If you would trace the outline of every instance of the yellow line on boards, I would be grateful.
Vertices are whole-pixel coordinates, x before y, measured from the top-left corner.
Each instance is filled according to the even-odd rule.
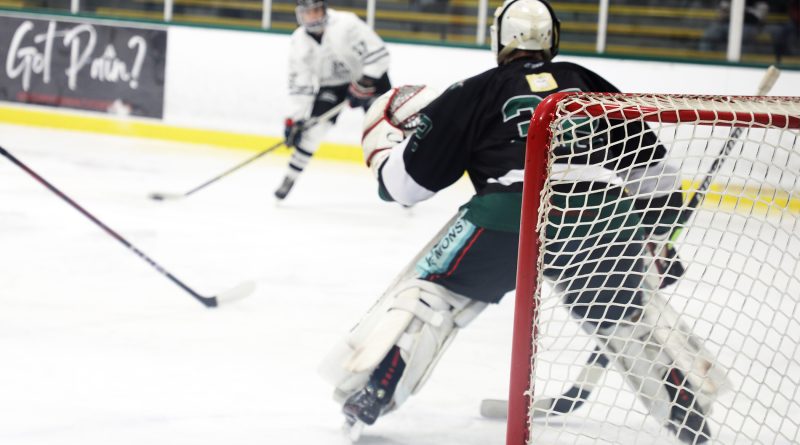
[[[102,117],[29,109],[18,107],[0,106],[0,123],[51,128],[119,136],[138,137],[178,142],[211,145],[221,147],[257,151],[273,145],[281,140],[277,137],[182,127],[153,122],[122,118]],[[362,152],[359,146],[331,143],[323,143],[314,157],[318,158],[356,162],[363,162]],[[275,154],[289,154],[289,149],[281,148]]]
[[[93,116],[64,112],[25,108],[20,106],[0,106],[0,123],[51,128],[119,136],[138,137],[169,141],[217,146],[217,147],[258,151],[273,145],[279,141],[278,137],[181,127],[135,119]],[[768,215],[785,210],[793,214],[800,214],[800,198],[784,191],[772,189],[755,189],[730,186],[724,189],[716,184],[712,184],[703,202],[704,208],[719,208],[740,213]],[[345,144],[323,143],[314,158],[363,163],[361,147]],[[682,188],[687,191],[693,191],[697,185],[685,180]],[[275,154],[286,156],[291,151],[282,147]]]
[[[703,208],[710,209],[717,208],[742,214],[774,217],[784,210],[792,214],[800,214],[800,198],[787,191],[780,190],[770,187],[761,188],[732,185],[725,187],[718,184],[712,184],[701,204]],[[683,181],[683,188],[686,192],[695,190],[698,184],[690,181]]]

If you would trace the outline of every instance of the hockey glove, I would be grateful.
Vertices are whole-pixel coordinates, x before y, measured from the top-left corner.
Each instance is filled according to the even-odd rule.
[[[642,212],[641,221],[645,231],[645,235],[648,239],[646,246],[648,251],[653,255],[657,272],[662,278],[658,288],[663,288],[675,282],[684,274],[685,270],[670,239],[672,235],[685,221],[687,213],[682,211],[684,202],[681,190],[677,190],[668,195],[650,198],[641,198],[634,201],[634,206]]]
[[[293,121],[290,117],[285,120],[284,136],[285,138],[285,145],[288,147],[295,147],[299,144],[302,139],[304,128],[304,120]]]
[[[671,231],[663,235],[653,235],[650,240],[646,243],[646,248],[653,257],[656,271],[661,278],[659,285],[660,290],[676,282],[679,278],[685,274],[685,269],[672,243],[668,238],[671,234]]]
[[[667,195],[657,197],[639,198],[634,201],[634,207],[641,212],[641,222],[644,228],[646,237],[657,236],[663,236],[672,232],[678,226],[685,222],[687,212],[683,212],[684,201],[682,192],[679,189]]]
[[[351,83],[349,87],[347,97],[349,104],[352,108],[361,107],[367,107],[371,104],[376,92],[375,81],[376,80],[367,76],[364,76],[357,81]]]

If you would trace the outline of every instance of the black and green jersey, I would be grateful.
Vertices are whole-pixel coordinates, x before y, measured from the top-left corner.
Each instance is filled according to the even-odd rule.
[[[518,230],[526,140],[530,120],[535,107],[552,93],[563,91],[602,92],[619,92],[614,86],[590,70],[569,62],[546,63],[518,59],[453,85],[421,111],[422,123],[416,133],[395,148],[381,170],[381,196],[407,204],[417,202],[454,183],[467,172],[477,194],[465,206],[468,211],[465,218],[481,227],[506,231]],[[608,150],[614,152],[598,157],[581,151],[589,148],[577,143],[557,149],[573,151],[570,166],[573,172],[576,164],[613,173],[639,163],[658,160],[664,156],[664,150],[650,132],[644,132],[649,141],[625,140],[626,128],[620,127],[618,135],[612,132],[611,139],[627,142],[610,144]],[[627,156],[642,145],[651,149]],[[628,128],[627,134],[639,134],[643,132]]]

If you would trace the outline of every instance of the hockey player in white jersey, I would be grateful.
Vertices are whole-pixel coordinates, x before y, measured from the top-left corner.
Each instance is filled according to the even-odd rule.
[[[321,121],[307,128],[303,125],[307,120],[321,115],[346,100],[351,107],[363,107],[365,111],[374,99],[391,88],[388,72],[390,60],[389,53],[384,43],[374,31],[354,14],[328,8],[326,0],[297,0],[296,15],[300,26],[292,33],[289,60],[289,93],[293,108],[285,122],[286,145],[294,148],[285,178],[274,194],[279,201],[285,198],[319,146],[322,138],[335,122],[336,117],[328,121]]]

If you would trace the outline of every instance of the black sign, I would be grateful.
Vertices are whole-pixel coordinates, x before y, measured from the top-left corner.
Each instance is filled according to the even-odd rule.
[[[160,118],[163,114],[164,78],[166,54],[167,32],[163,29],[137,28],[80,22],[0,16],[0,100]]]

